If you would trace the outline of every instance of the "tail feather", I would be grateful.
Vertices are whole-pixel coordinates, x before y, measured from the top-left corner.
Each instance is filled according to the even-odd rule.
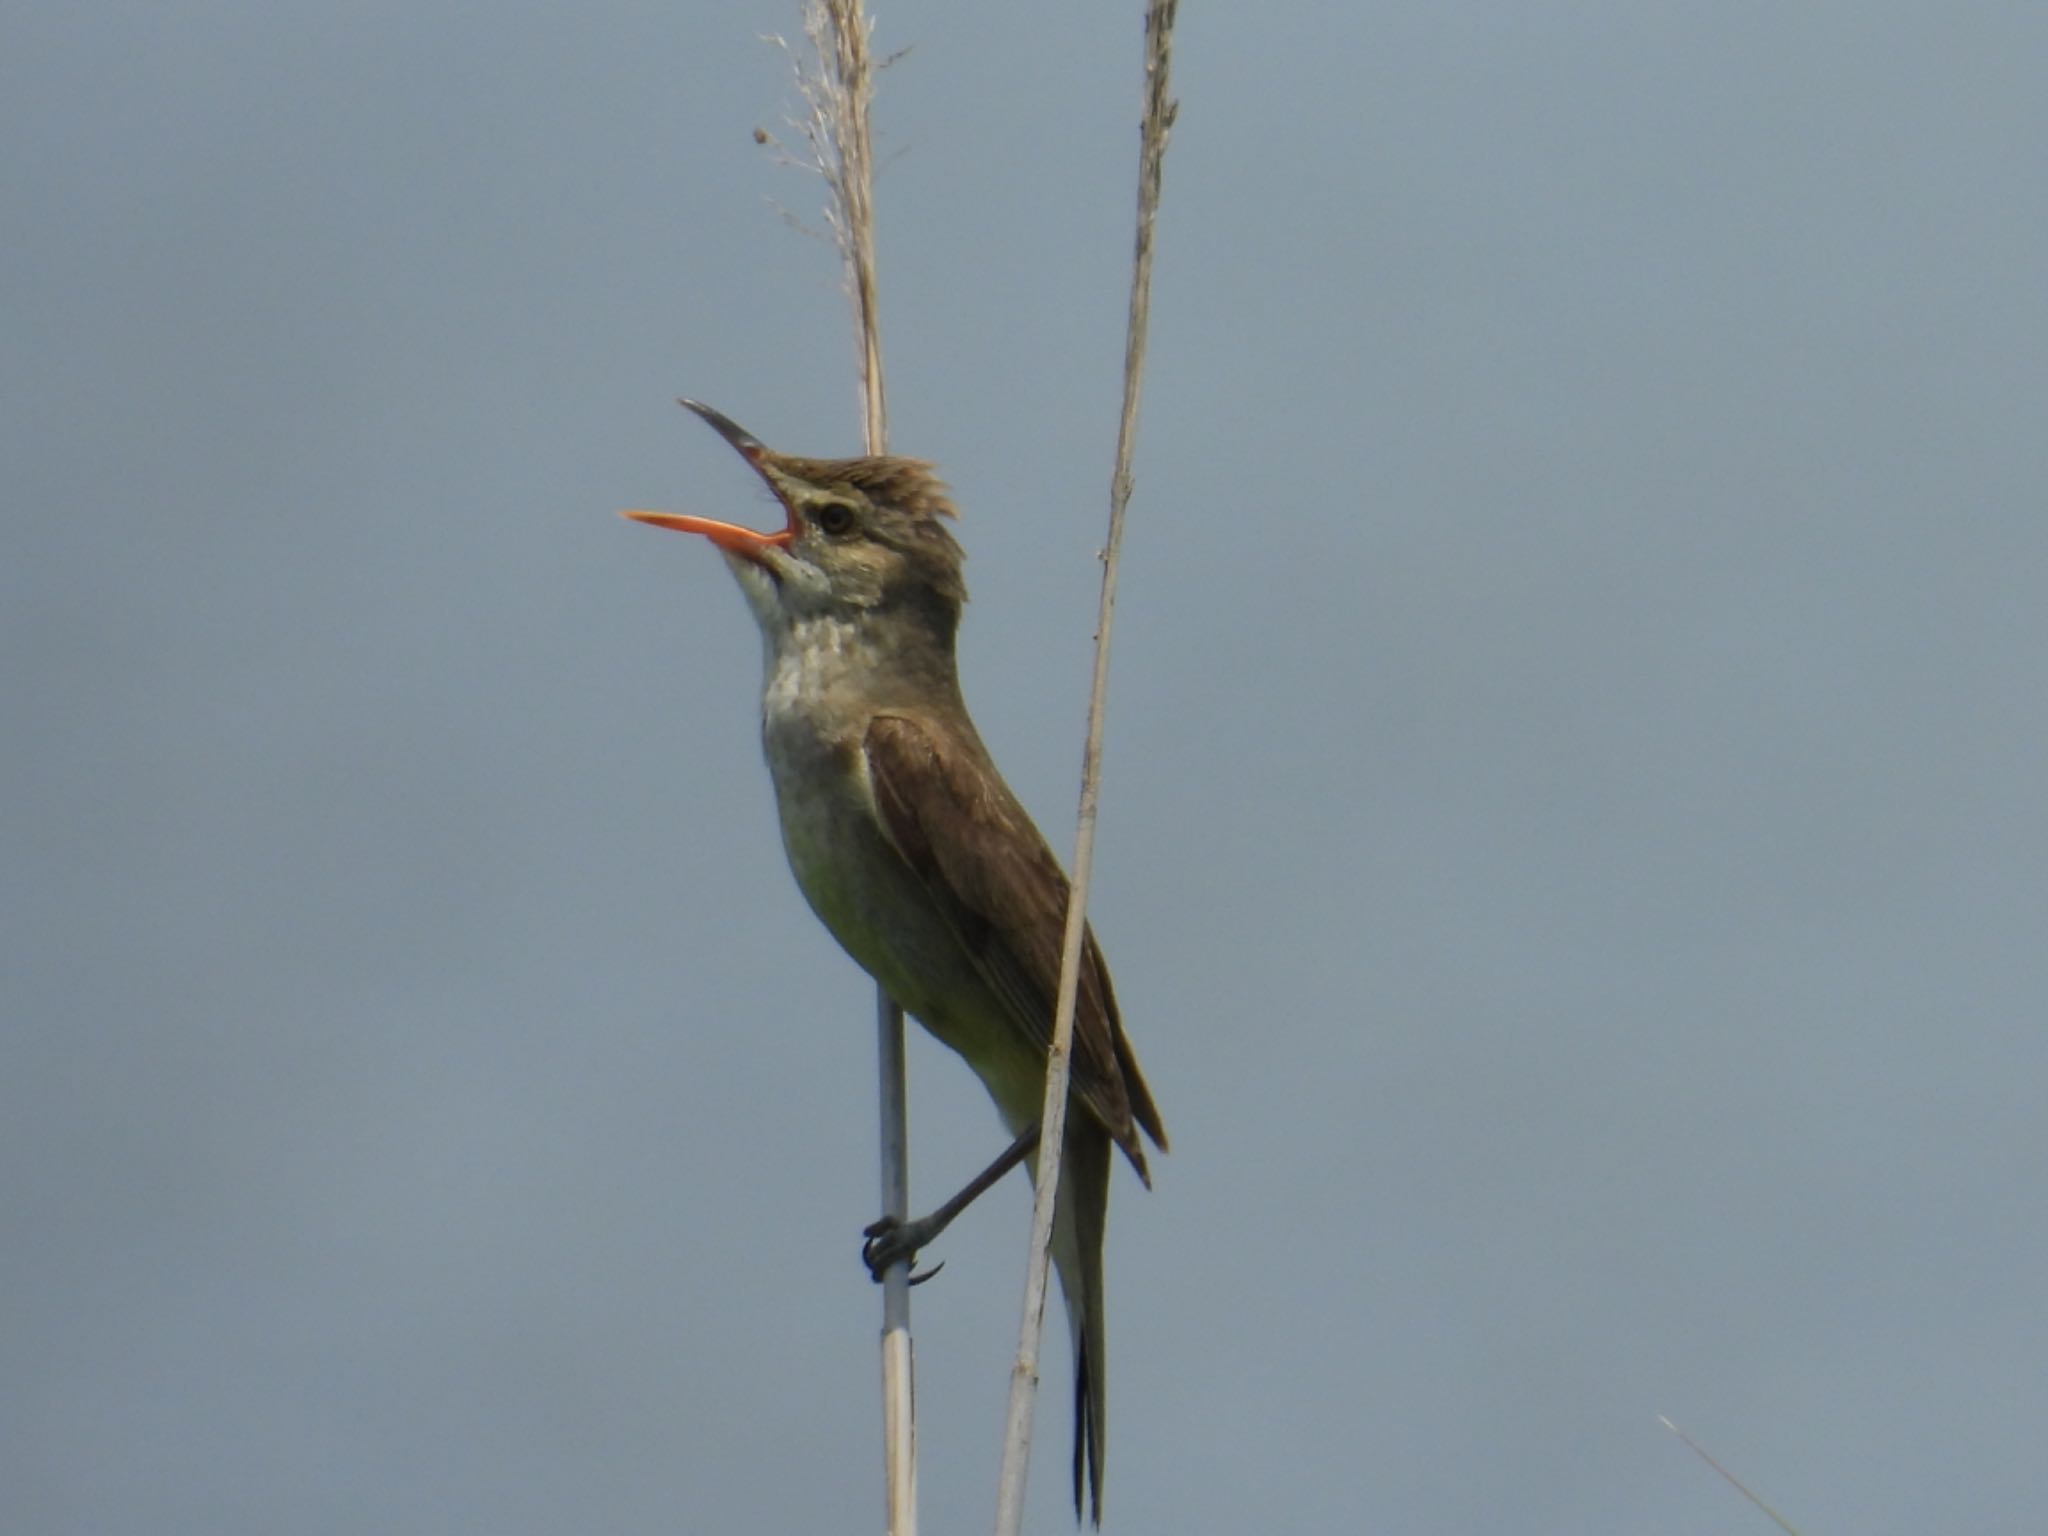
[[[1100,1443],[1097,1437],[1090,1378],[1092,1362],[1084,1345],[1076,1350],[1074,1376],[1074,1429],[1072,1459],[1073,1497],[1077,1526],[1082,1520],[1084,1478],[1092,1496],[1094,1508],[1094,1524],[1100,1525],[1101,1478]]]
[[[1062,1164],[1061,1190],[1054,1225],[1052,1253],[1066,1306],[1073,1348],[1075,1396],[1073,1459],[1073,1490],[1077,1524],[1085,1513],[1099,1527],[1106,1448],[1106,1359],[1103,1255],[1113,1142],[1092,1119],[1078,1115],[1069,1120]]]

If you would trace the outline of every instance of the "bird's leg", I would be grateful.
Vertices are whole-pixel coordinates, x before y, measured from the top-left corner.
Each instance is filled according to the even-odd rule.
[[[1035,1120],[990,1164],[957,1193],[926,1216],[908,1221],[886,1216],[865,1228],[862,1257],[875,1281],[880,1282],[886,1270],[899,1261],[912,1263],[918,1250],[940,1235],[971,1203],[1030,1155],[1039,1142],[1039,1125]]]

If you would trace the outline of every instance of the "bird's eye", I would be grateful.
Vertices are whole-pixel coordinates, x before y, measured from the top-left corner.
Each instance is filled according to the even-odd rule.
[[[841,537],[851,532],[856,525],[856,514],[851,506],[842,502],[828,502],[815,509],[813,519],[819,529],[828,536]]]

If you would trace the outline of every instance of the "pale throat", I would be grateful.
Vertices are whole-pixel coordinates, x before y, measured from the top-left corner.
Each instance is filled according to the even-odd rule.
[[[838,613],[816,613],[794,617],[764,629],[764,661],[763,714],[770,726],[799,720],[829,732],[832,724],[871,708],[874,679],[882,660],[865,627]]]

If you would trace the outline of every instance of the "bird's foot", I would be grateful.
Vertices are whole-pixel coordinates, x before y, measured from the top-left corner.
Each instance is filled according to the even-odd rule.
[[[888,1269],[900,1261],[913,1269],[918,1249],[939,1234],[945,1224],[929,1217],[916,1220],[907,1220],[885,1216],[865,1228],[862,1258],[874,1281],[881,1283]],[[943,1262],[931,1270],[910,1275],[909,1284],[916,1285],[935,1277],[943,1267]]]

